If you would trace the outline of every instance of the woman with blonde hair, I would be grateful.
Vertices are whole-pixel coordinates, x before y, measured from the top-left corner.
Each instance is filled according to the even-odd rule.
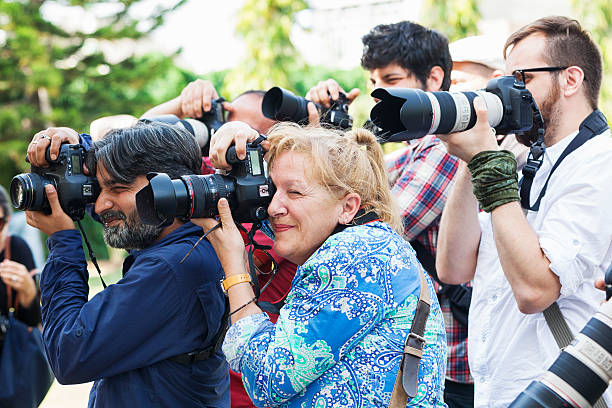
[[[397,232],[402,228],[386,179],[382,151],[373,134],[365,130],[347,132],[283,123],[272,128],[265,146],[268,150],[266,157],[276,191],[268,208],[269,222],[274,238],[274,250],[299,266],[276,325],[272,324],[256,304],[245,264],[243,241],[232,219],[227,200],[221,199],[218,205],[222,227],[210,234],[209,238],[225,270],[224,286],[229,296],[232,324],[226,336],[223,348],[232,369],[241,373],[246,390],[256,406],[309,407],[368,407],[388,405],[402,358],[402,350],[413,320],[420,291],[420,266],[411,247]],[[445,375],[446,343],[442,315],[429,279],[426,280],[432,303],[424,334],[426,341],[418,375],[418,394],[410,401],[409,406],[443,407],[442,386]],[[223,158],[230,143],[235,142],[239,152],[246,142],[254,140],[259,134],[243,124],[232,122],[220,129],[211,148],[211,157],[216,167],[228,167]],[[208,230],[218,222],[210,219],[193,220]]]

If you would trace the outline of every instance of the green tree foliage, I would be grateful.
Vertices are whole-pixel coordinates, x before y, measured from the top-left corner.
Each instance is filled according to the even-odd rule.
[[[609,84],[612,83],[612,2],[609,0],[595,0],[587,2],[576,0],[572,0],[571,2],[574,9],[582,26],[591,32],[594,40],[599,45],[603,59],[603,67],[604,71],[599,106],[600,108],[608,118],[612,118],[612,90]]]
[[[185,0],[177,0],[172,7],[160,7],[149,9],[146,17],[132,17],[141,0],[105,1],[89,0],[54,1],[42,0],[32,1],[0,0],[0,122],[0,183],[6,186],[14,174],[27,168],[23,158],[28,143],[34,133],[49,126],[67,126],[86,132],[90,121],[101,116],[120,113],[140,114],[152,105],[176,95],[184,84],[195,78],[192,74],[176,69],[171,58],[160,55],[131,56],[116,64],[108,63],[100,45],[120,39],[140,40],[161,24],[166,13],[183,4]],[[95,19],[94,27],[88,27],[82,31],[70,31],[43,18],[45,7],[59,6],[75,8],[94,15],[101,15],[100,8],[107,7],[104,15]]]
[[[34,133],[49,126],[68,126],[80,131],[88,131],[89,123],[97,117],[120,113],[139,115],[151,106],[175,96],[184,85],[196,77],[191,73],[175,68],[171,58],[160,55],[129,56],[119,63],[110,64],[101,50],[101,44],[121,39],[139,40],[163,23],[165,14],[183,4],[187,0],[176,0],[172,7],[155,7],[146,9],[146,17],[142,17],[142,0],[65,0],[61,1],[33,0],[28,1],[0,0],[0,184],[8,186],[13,175],[30,169],[24,161],[26,148]],[[72,31],[45,19],[45,8],[51,6],[71,7],[96,16],[94,27]],[[108,255],[100,234],[101,226],[87,217],[83,223],[98,257],[104,258]],[[134,18],[134,10],[139,7],[141,14]],[[104,14],[98,12],[105,7]]]
[[[236,31],[245,41],[246,51],[245,58],[227,75],[223,92],[229,97],[233,97],[248,89],[267,89],[273,86],[289,87],[291,83],[289,78],[291,72],[298,71],[305,66],[290,40],[290,36],[296,13],[306,8],[307,4],[305,0],[246,0],[238,13],[238,20]]]
[[[478,34],[477,24],[481,17],[481,14],[478,6],[479,0],[424,0],[422,8],[422,24],[428,27],[434,28],[447,36],[450,42],[472,35]]]

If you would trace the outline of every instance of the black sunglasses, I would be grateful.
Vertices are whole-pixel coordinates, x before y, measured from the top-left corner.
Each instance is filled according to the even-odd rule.
[[[568,68],[567,66],[554,66],[552,67],[543,67],[523,69],[513,70],[512,74],[516,81],[519,81],[526,84],[525,77],[525,72],[553,72],[560,71],[564,70]]]
[[[3,216],[5,217],[0,217],[0,230],[4,228],[5,225],[7,220],[7,216]]]

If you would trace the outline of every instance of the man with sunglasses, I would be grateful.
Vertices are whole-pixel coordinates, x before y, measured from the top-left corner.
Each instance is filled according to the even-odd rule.
[[[487,111],[484,102],[478,98],[474,102],[478,118],[476,126],[468,132],[439,136],[448,143],[449,152],[461,159],[460,170],[443,214],[438,242],[437,268],[440,278],[447,283],[458,283],[472,280],[474,289],[470,309],[469,334],[469,362],[475,384],[475,407],[507,407],[524,388],[543,374],[558,355],[561,344],[552,333],[565,322],[574,336],[597,309],[603,295],[594,288],[593,281],[601,276],[612,261],[612,213],[608,207],[612,199],[612,142],[606,119],[596,107],[603,73],[601,55],[595,43],[577,21],[563,17],[546,17],[529,24],[511,35],[505,44],[506,70],[526,85],[542,113],[545,132],[538,132],[539,125],[520,137],[531,147],[530,157],[523,171],[522,185],[518,187],[515,157],[507,151],[500,151],[487,120]]]

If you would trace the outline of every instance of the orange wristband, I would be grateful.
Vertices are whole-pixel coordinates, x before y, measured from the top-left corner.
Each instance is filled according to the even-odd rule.
[[[247,273],[242,273],[240,274],[230,275],[230,276],[222,280],[221,282],[225,293],[233,286],[240,283],[247,282],[251,283],[251,278],[249,274]]]

